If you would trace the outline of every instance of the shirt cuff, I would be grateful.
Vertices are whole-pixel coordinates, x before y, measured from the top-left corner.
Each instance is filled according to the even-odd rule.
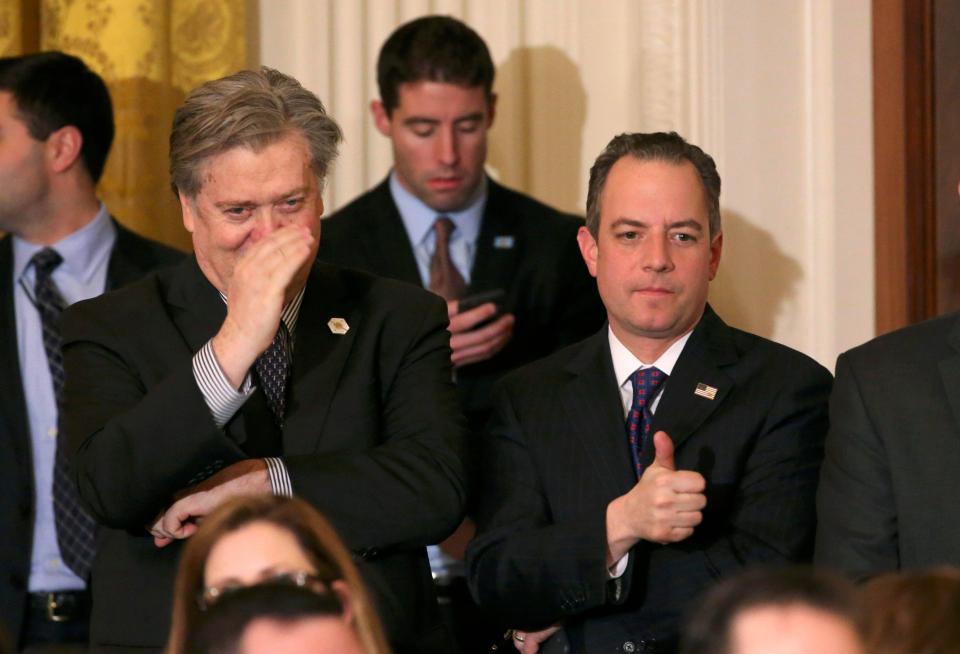
[[[623,576],[629,564],[629,552],[620,559],[612,566],[607,569],[608,579],[617,579]]]
[[[263,459],[266,464],[270,483],[273,495],[288,497],[293,497],[292,483],[287,469],[281,458],[273,457],[268,457]]]
[[[211,340],[206,343],[194,356],[192,361],[194,376],[198,386],[218,428],[222,428],[235,414],[242,406],[254,390],[250,374],[247,374],[239,391],[234,389],[227,379],[214,353]]]

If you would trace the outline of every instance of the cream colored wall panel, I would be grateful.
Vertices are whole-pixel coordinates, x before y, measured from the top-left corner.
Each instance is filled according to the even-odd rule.
[[[383,39],[400,23],[428,12],[450,13],[467,21],[485,37],[497,66],[498,114],[490,138],[488,163],[493,175],[564,210],[583,213],[589,165],[616,132],[676,129],[716,157],[724,183],[722,198],[726,241],[721,272],[710,299],[731,323],[795,346],[831,366],[836,353],[873,335],[870,0],[519,0],[262,0],[260,4],[262,61],[294,74],[322,97],[345,130],[347,141],[326,198],[332,211],[382,179],[392,160],[389,142],[374,130],[367,105],[377,95],[374,66]]]

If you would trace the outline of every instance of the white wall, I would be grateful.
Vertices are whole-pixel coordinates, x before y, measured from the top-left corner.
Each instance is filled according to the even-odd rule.
[[[320,95],[348,138],[326,194],[330,211],[382,179],[390,165],[390,144],[373,129],[367,108],[376,91],[374,68],[379,46],[397,24],[427,12],[449,13],[470,23],[487,40],[498,68],[499,113],[491,137],[489,167],[501,180],[566,210],[583,213],[588,167],[607,141],[617,132],[675,129],[716,157],[723,181],[725,249],[721,272],[711,291],[711,301],[728,322],[806,351],[831,369],[837,353],[873,335],[873,224],[870,20],[870,0],[364,0],[259,0],[261,61],[294,75]]]

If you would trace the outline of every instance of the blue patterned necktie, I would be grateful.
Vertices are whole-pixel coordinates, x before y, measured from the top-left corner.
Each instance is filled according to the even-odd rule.
[[[643,473],[642,454],[652,438],[650,432],[653,416],[651,407],[658,389],[669,376],[656,368],[637,369],[630,377],[633,389],[633,395],[632,404],[627,415],[626,426],[631,454],[637,478],[639,479]]]
[[[54,514],[58,543],[63,562],[81,578],[88,579],[95,552],[95,521],[82,509],[76,487],[70,477],[65,450],[59,437],[55,457],[53,487]],[[53,248],[44,248],[36,253],[31,260],[35,274],[34,297],[41,320],[43,341],[51,374],[58,411],[62,401],[64,374],[61,348],[62,340],[59,328],[59,322],[65,303],[52,277],[52,273],[64,260]]]
[[[272,343],[255,362],[255,368],[260,385],[267,399],[267,403],[273,414],[277,425],[282,428],[284,420],[286,389],[291,367],[289,339],[289,333],[282,320]]]

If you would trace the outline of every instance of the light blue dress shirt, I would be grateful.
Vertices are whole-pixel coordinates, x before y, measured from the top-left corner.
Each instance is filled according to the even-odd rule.
[[[389,185],[392,196],[397,207],[413,250],[423,286],[427,286],[429,282],[429,264],[435,248],[435,234],[432,226],[440,215],[450,217],[456,228],[451,234],[449,247],[451,260],[461,274],[466,283],[470,284],[470,275],[476,250],[476,244],[487,199],[487,178],[483,178],[475,197],[465,209],[454,212],[438,212],[428,206],[402,186],[394,170],[390,176]]]
[[[29,587],[30,592],[82,589],[85,583],[63,564],[57,543],[53,509],[52,486],[58,424],[58,414],[48,362],[43,344],[41,320],[33,301],[35,272],[30,262],[35,253],[44,248],[13,237],[14,302],[19,360],[32,444],[35,486],[35,517]],[[52,246],[64,260],[51,275],[67,305],[102,294],[105,289],[109,259],[116,237],[116,229],[103,204],[92,222]]]
[[[412,247],[420,274],[422,286],[426,287],[429,283],[429,264],[435,248],[434,222],[441,215],[449,217],[457,228],[451,234],[449,248],[451,260],[461,274],[465,282],[469,284],[481,222],[487,199],[487,180],[485,176],[475,197],[464,210],[453,212],[438,212],[428,206],[402,186],[395,171],[390,174],[389,186]],[[465,576],[465,564],[448,556],[437,546],[428,546],[428,553],[432,572],[435,577]]]

